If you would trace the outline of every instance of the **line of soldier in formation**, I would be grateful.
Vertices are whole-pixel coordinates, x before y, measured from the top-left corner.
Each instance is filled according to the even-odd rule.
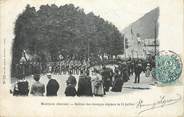
[[[73,74],[78,75],[79,75],[81,70],[85,70],[87,67],[92,66],[91,63],[88,63],[87,60],[79,61],[81,60],[61,60],[63,61],[53,62],[46,62],[48,63],[40,62],[30,62],[30,61],[23,64],[19,64],[19,63],[14,66],[16,66],[14,70],[15,72],[14,76],[17,77],[21,77],[18,75],[22,75],[23,74],[27,76],[32,74],[39,73],[45,74],[46,73],[50,72],[54,74],[68,74],[68,71],[72,71]],[[131,59],[126,61],[125,61],[127,65],[129,74],[132,74],[135,70],[135,65],[137,62],[135,60]],[[141,62],[143,70],[144,71],[146,70],[147,64],[148,63],[150,64],[150,68],[151,66],[152,68],[153,64],[154,63],[143,60]],[[97,62],[97,65],[102,63]]]
[[[89,69],[84,69],[80,70],[80,72],[77,91],[76,88],[77,82],[76,78],[72,75],[74,71],[70,70],[68,72],[68,78],[66,82],[67,86],[64,92],[66,96],[93,96],[103,96],[109,91],[112,86],[111,91],[116,92],[121,92],[123,84],[129,80],[129,76],[135,73],[135,82],[133,83],[139,83],[140,81],[140,75],[143,70],[143,68],[142,61],[137,61],[135,65],[134,64],[134,69],[129,69],[129,65],[125,62],[119,63],[117,67],[113,70],[104,66],[103,65],[102,69],[98,70],[94,68],[92,72],[92,74],[90,74]],[[48,84],[46,86],[38,80],[40,80],[40,74],[34,74],[33,77],[35,81],[35,82],[31,87],[30,94],[34,95],[35,96],[43,96],[46,91],[46,96],[57,96],[57,93],[60,87],[59,83],[54,79],[52,78],[51,73],[47,73],[47,77],[49,80]],[[29,85],[28,81],[24,78],[23,77],[18,81],[16,82],[13,91],[13,95],[17,96],[21,95],[22,96],[27,96],[29,93]],[[148,62],[146,69],[146,73],[145,73],[147,77],[151,74],[150,73],[151,68],[149,63]],[[52,72],[52,71],[53,70],[49,71]]]
[[[23,72],[25,75],[29,75],[37,73],[42,73],[42,74],[50,72],[56,74],[67,74],[69,70],[73,72],[73,74],[75,74],[79,75],[81,70],[87,69],[86,68],[86,66],[89,66],[88,62],[84,60],[85,61],[73,60],[61,60],[63,61],[53,62],[46,62],[48,63],[40,62],[33,62],[29,61],[23,64],[21,64],[17,63],[15,66],[15,72],[14,76],[16,77],[20,77],[19,74],[20,76]]]

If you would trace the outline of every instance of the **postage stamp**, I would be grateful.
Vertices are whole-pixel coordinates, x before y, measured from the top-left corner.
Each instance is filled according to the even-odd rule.
[[[157,55],[155,60],[156,66],[154,71],[155,73],[155,77],[159,82],[164,83],[170,83],[176,81],[180,76],[182,72],[182,62],[180,56],[175,53],[175,52],[163,50],[164,51],[160,51]]]

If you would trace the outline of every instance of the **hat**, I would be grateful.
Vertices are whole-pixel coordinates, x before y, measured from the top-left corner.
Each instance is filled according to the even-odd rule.
[[[69,70],[69,74],[72,74],[72,72],[73,71]]]
[[[34,74],[33,76],[34,80],[39,81],[40,77],[40,74]]]
[[[40,74],[33,74],[33,77],[40,77]]]
[[[47,73],[47,76],[51,76],[51,73]]]

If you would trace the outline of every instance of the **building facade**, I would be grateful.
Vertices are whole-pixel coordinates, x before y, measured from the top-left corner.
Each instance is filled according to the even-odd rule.
[[[147,13],[142,17],[127,27],[122,31],[122,33],[124,36],[124,40],[125,40],[129,41],[125,43],[125,57],[138,58],[146,58],[151,55],[152,56],[154,56],[159,50],[159,38],[158,40],[159,25],[158,21],[159,15],[159,8],[156,8],[151,11]]]

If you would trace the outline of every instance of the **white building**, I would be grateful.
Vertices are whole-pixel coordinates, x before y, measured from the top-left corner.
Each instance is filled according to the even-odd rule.
[[[159,14],[159,8],[156,8],[151,11],[147,13],[142,17],[136,21],[131,24],[122,31],[122,33],[124,36],[124,38],[127,38],[128,42],[128,48],[125,48],[125,55],[126,57],[139,58],[145,58],[149,55],[155,55],[155,54],[159,49],[159,42],[157,38],[158,36],[158,30],[159,26],[158,22]],[[156,43],[155,45],[155,41],[156,39]]]

